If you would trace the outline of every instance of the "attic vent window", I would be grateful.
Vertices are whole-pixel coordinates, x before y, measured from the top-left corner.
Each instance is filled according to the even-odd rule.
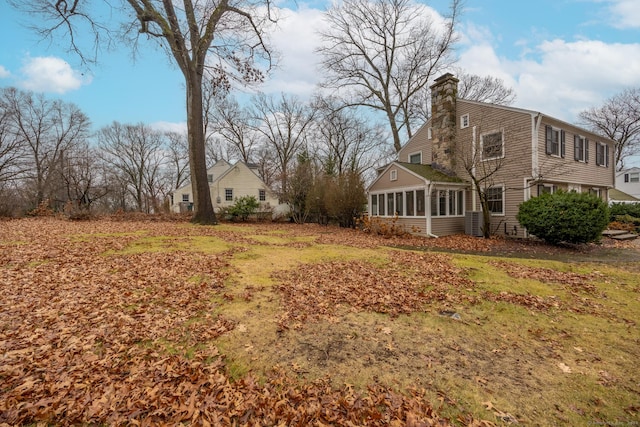
[[[396,181],[397,179],[397,169],[396,171],[395,169],[390,171],[390,181]]]
[[[469,127],[469,114],[465,114],[460,117],[460,128],[463,129]]]

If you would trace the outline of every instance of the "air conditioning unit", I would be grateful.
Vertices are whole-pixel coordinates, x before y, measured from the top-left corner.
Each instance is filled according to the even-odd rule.
[[[478,237],[483,237],[482,227],[483,229],[483,216],[482,211],[466,211],[465,216],[465,234]]]

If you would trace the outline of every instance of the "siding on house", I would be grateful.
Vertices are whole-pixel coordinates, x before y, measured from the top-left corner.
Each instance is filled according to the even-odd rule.
[[[636,198],[640,198],[640,167],[633,167],[621,171],[616,174],[615,179],[615,188]]]
[[[564,122],[545,116],[538,130],[538,152],[539,174],[543,176],[545,181],[552,182],[560,182],[583,186],[582,191],[588,191],[589,187],[598,187],[605,188],[610,186],[615,169],[614,150],[612,142],[600,136],[581,129]],[[546,125],[564,131],[565,137],[565,153],[564,157],[554,155],[546,153]],[[588,142],[588,161],[575,161],[574,139],[575,135],[584,137]],[[596,165],[596,148],[599,143],[608,145],[608,167]]]
[[[481,211],[480,200],[473,187],[472,175],[481,180],[480,187],[484,189],[493,187],[501,190],[492,205],[501,202],[502,211],[492,214],[491,229],[493,233],[522,237],[526,237],[526,231],[518,223],[516,219],[520,204],[542,191],[571,190],[586,192],[596,190],[606,201],[608,189],[613,187],[615,173],[613,141],[535,111],[454,98],[457,80],[452,74],[444,74],[432,86],[432,111],[439,112],[419,130],[398,153],[398,159],[369,188],[369,194],[407,191],[422,185],[427,194],[435,189],[457,189],[465,187],[465,211]],[[443,235],[464,232],[464,217],[433,216],[429,222],[432,234]],[[564,137],[564,149],[558,144],[558,155],[547,153],[547,125]],[[596,159],[598,142],[608,146],[608,165],[598,165]],[[410,155],[421,152],[422,165],[402,163],[410,161]],[[578,141],[578,147],[582,144],[583,150],[576,150],[574,143],[576,134],[584,139]],[[397,221],[408,226],[414,219],[401,217]],[[398,178],[391,182],[390,173],[395,168]],[[431,128],[432,138],[427,138]],[[588,153],[584,149],[587,140]]]
[[[432,145],[431,147],[432,139],[428,139],[428,135],[430,127],[430,121],[429,121],[417,131],[410,140],[398,153],[398,161],[403,162],[410,162],[410,155],[419,152],[422,154],[422,164],[430,164],[432,161]]]
[[[463,234],[465,231],[465,225],[464,218],[458,217],[452,217],[438,218],[434,217],[432,220],[432,234],[436,236],[443,236],[455,234]]]
[[[279,216],[285,214],[288,209],[285,205],[280,204],[278,199],[274,192],[243,162],[238,162],[232,166],[228,162],[221,160],[207,170],[211,199],[214,209],[217,213],[223,208],[233,205],[237,198],[245,196],[254,196],[263,210],[272,209],[274,215]],[[173,192],[173,203],[171,207],[171,212],[180,212],[190,208],[193,198],[191,184],[187,184]],[[232,200],[227,202],[225,190],[232,190]],[[260,201],[260,190],[264,190],[266,200]],[[183,195],[187,195],[189,199],[188,203],[183,201]]]

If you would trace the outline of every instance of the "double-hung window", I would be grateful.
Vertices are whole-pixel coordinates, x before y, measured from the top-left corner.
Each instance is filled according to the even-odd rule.
[[[259,201],[266,201],[266,190],[262,189],[259,189]]]
[[[545,140],[546,154],[555,156],[564,157],[565,155],[565,134],[564,130],[558,129],[548,125],[545,128]]]
[[[582,136],[578,135],[574,135],[574,160],[582,162],[588,163],[589,159],[589,140]]]
[[[609,148],[607,144],[601,143],[599,141],[596,145],[596,164],[600,166],[609,167]]]
[[[182,194],[182,201],[185,202],[189,202],[189,194]]]
[[[504,146],[503,133],[504,132],[500,131],[484,134],[481,136],[482,152],[482,160],[498,159],[504,157]]]
[[[378,196],[377,194],[371,196],[371,216],[377,216],[378,214]]]
[[[624,174],[624,182],[627,183],[632,182],[630,183],[635,183],[640,182],[640,173],[638,172],[634,172],[632,173],[628,173]]]
[[[233,189],[231,189],[227,188],[226,190],[225,188],[225,201],[233,201]]]
[[[500,215],[504,215],[504,194],[503,187],[499,186],[487,188],[486,194],[489,210],[493,214]]]

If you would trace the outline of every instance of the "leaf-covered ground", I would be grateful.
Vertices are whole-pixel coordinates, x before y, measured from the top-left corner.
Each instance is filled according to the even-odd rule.
[[[601,247],[561,249],[457,236],[444,239],[385,239],[331,227],[264,224],[200,227],[178,222],[102,220],[76,223],[49,218],[0,221],[0,425],[45,424],[147,425],[189,423],[196,425],[473,425],[596,422],[626,422],[637,419],[640,391],[633,355],[640,353],[640,338],[637,330],[640,284],[633,276],[634,263],[612,270],[566,265],[533,265],[516,259],[490,257],[491,253],[592,258],[599,250],[636,250]],[[467,254],[433,252],[433,248]],[[536,423],[536,409],[544,418]],[[532,405],[521,403],[539,397]]]

